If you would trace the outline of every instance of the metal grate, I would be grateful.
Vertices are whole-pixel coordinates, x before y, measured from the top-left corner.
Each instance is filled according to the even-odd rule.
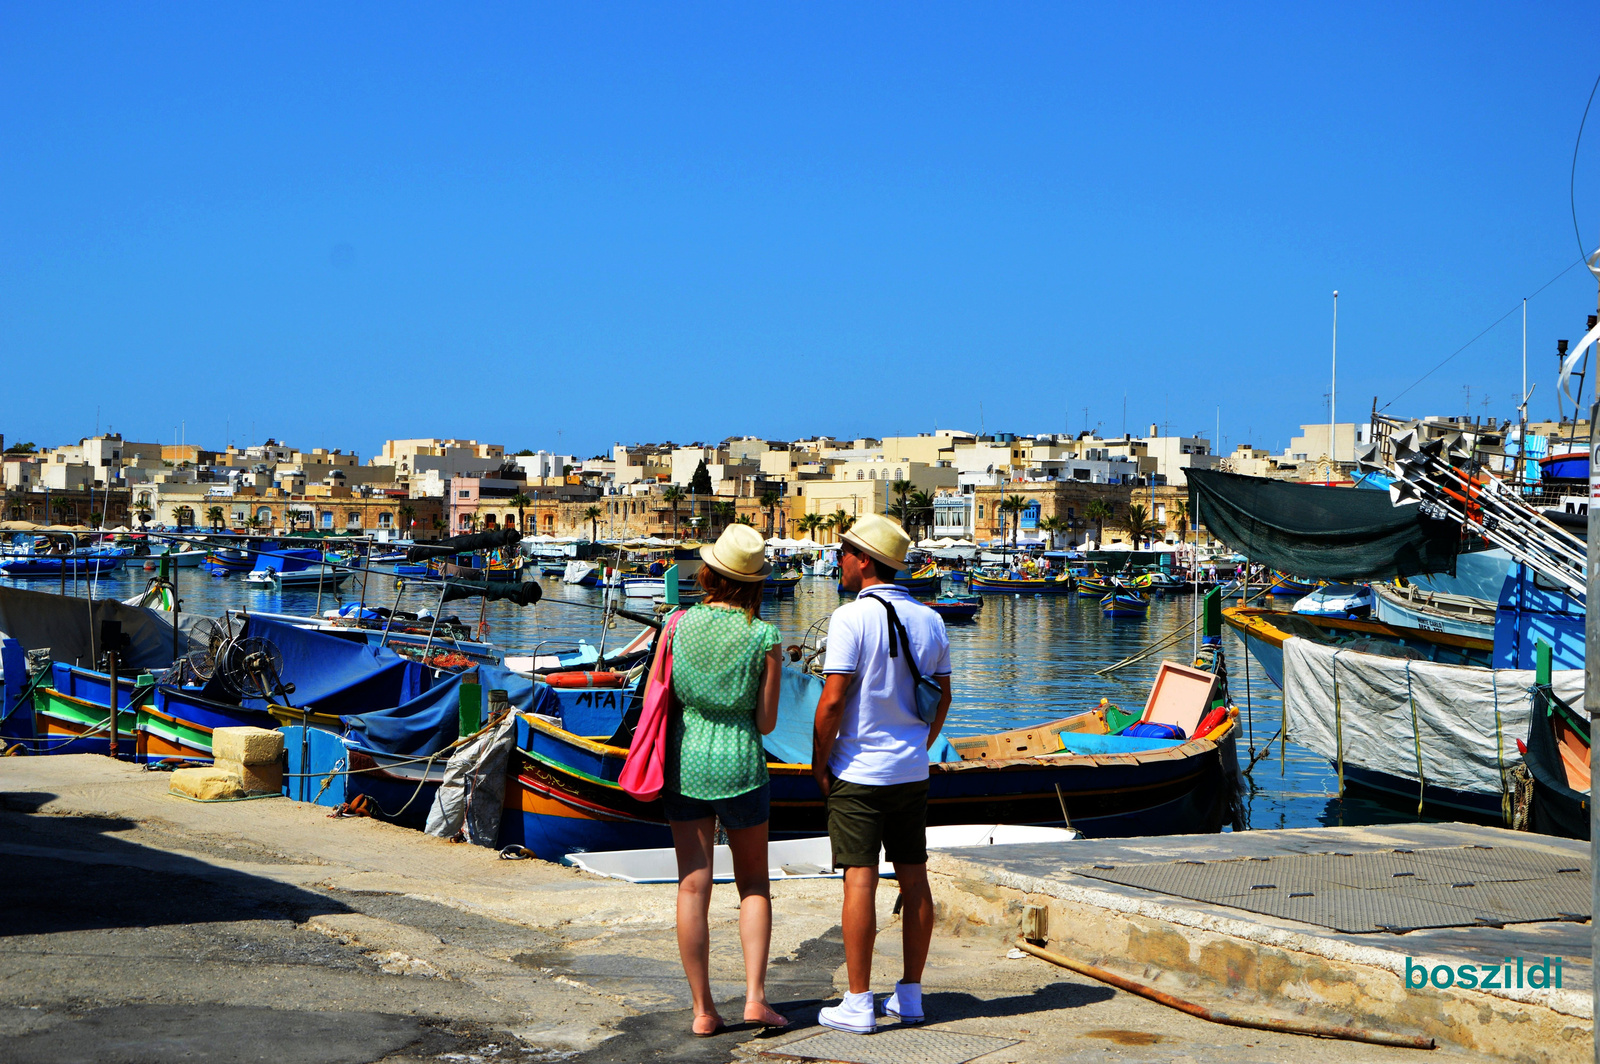
[[[1016,1044],[1017,1040],[931,1030],[895,1027],[870,1036],[828,1031],[762,1051],[759,1057],[775,1060],[823,1061],[845,1064],[961,1064]]]
[[[1261,858],[1109,865],[1073,869],[1076,874],[1203,902],[1209,902],[1353,933],[1367,933],[1591,918],[1590,861],[1530,848],[1476,846],[1344,853],[1298,854]]]

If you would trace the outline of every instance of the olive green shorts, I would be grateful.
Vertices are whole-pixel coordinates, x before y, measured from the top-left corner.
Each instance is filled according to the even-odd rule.
[[[880,846],[888,862],[903,864],[925,864],[927,860],[926,841],[926,815],[928,784],[926,780],[895,785],[871,786],[834,779],[827,800],[828,828],[835,867],[878,866]]]

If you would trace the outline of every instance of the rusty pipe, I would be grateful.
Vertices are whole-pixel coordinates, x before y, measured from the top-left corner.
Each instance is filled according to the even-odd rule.
[[[1059,966],[1204,1020],[1225,1025],[1315,1037],[1338,1039],[1405,1048],[1436,1049],[1436,1040],[1427,1037],[1403,1035],[1296,1020],[1244,1017],[1229,1015],[1165,993],[1107,970],[1075,960],[1019,939],[1016,945],[1019,949]]]

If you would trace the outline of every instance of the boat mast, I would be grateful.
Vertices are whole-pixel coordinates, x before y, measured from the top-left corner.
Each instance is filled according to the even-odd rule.
[[[1329,443],[1328,453],[1330,464],[1330,483],[1333,479],[1334,463],[1336,459],[1335,434],[1336,426],[1335,412],[1336,400],[1337,336],[1337,310],[1338,290],[1333,290],[1332,361],[1331,359]]]

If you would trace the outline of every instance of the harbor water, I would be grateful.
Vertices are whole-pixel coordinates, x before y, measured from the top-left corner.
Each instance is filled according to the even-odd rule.
[[[1193,618],[1194,600],[1189,594],[1155,595],[1146,619],[1106,619],[1095,600],[1071,596],[984,594],[982,608],[972,623],[950,623],[953,699],[946,734],[967,735],[1021,727],[1095,708],[1103,697],[1123,707],[1142,707],[1161,661],[1190,662],[1194,640],[1188,631],[1170,647],[1105,677],[1095,672],[1174,634]],[[1353,794],[1339,797],[1337,777],[1325,760],[1291,741],[1275,743],[1247,775],[1249,826],[1254,829],[1375,824],[1418,820],[1406,811]],[[511,654],[581,640],[616,648],[638,631],[634,623],[619,619],[614,630],[601,632],[602,591],[563,584],[558,577],[543,577],[544,601],[526,608],[499,602],[456,601],[439,611],[475,627],[482,618],[490,640]],[[216,616],[227,608],[310,615],[320,607],[317,590],[250,588],[239,575],[218,578],[198,569],[182,569],[177,576],[183,613]],[[1282,697],[1229,629],[1223,638],[1231,689],[1242,720],[1238,747],[1241,768],[1280,730]],[[844,600],[832,578],[803,577],[793,596],[765,601],[762,616],[779,627],[786,646],[818,639],[832,611]],[[412,612],[438,607],[439,584],[412,580],[399,587],[394,576],[376,571],[320,595],[321,610],[354,601]],[[135,566],[88,581],[67,581],[68,595],[124,599],[139,593],[153,574]],[[59,592],[58,581],[9,579],[5,585]],[[632,600],[635,610],[648,613],[648,600]]]

